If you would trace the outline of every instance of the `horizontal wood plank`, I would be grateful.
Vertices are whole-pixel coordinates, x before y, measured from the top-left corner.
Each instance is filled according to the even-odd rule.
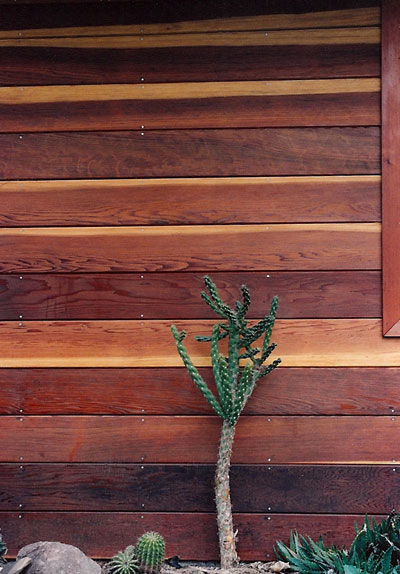
[[[350,79],[316,80],[289,80],[265,82],[258,81],[226,82],[203,82],[200,87],[198,83],[158,84],[126,84],[74,86],[47,86],[1,87],[0,92],[0,104],[8,105],[13,104],[23,105],[30,104],[96,102],[100,102],[133,100],[137,101],[168,100],[208,99],[236,97],[287,96],[312,96],[329,94],[338,95],[360,93],[380,93],[380,78],[352,78]]]
[[[176,350],[170,330],[171,321],[112,320],[106,321],[70,321],[66,322],[26,321],[0,323],[0,334],[3,341],[0,358],[2,367],[168,367],[181,366],[181,360]],[[283,358],[285,366],[315,367],[376,366],[400,366],[400,350],[396,340],[383,340],[381,336],[381,321],[376,319],[281,319],[275,325],[273,337],[278,344],[279,356]],[[196,366],[210,366],[208,345],[194,341],[192,336],[211,332],[212,320],[187,321],[174,321],[178,329],[185,329],[189,334],[186,344]]]
[[[350,223],[346,224],[300,224],[185,226],[94,228],[46,228],[0,229],[0,271],[10,273],[89,272],[206,271],[315,270],[369,270],[381,269],[380,244],[381,226],[377,223]]]
[[[99,38],[100,46],[90,48],[86,47],[16,46],[13,40],[0,40],[0,86],[18,85],[23,86],[31,85],[143,83],[184,82],[211,82],[257,80],[342,78],[365,77],[377,77],[380,73],[380,46],[378,36],[374,43],[359,43],[349,37],[349,43],[296,45],[189,46],[158,48],[107,48],[101,45],[105,39]],[[204,34],[203,45],[208,43],[208,34]],[[326,31],[322,30],[321,42]]]
[[[380,132],[377,127],[339,128],[277,128],[230,130],[168,130],[66,133],[16,134],[0,134],[0,143],[2,153],[0,168],[0,179],[61,179],[161,177],[302,175],[376,175],[380,173]]]
[[[294,45],[298,46],[321,45],[347,45],[380,44],[380,27],[353,27],[348,28],[293,30],[275,30],[267,32],[262,31],[193,33],[177,34],[159,34],[138,36],[134,35],[120,36],[80,37],[22,38],[0,39],[0,49],[13,47],[20,49],[29,47],[34,48],[66,48],[79,50],[86,49],[133,49],[144,50],[148,49],[223,46],[237,47],[242,46],[287,46]]]
[[[215,512],[213,489],[215,466],[210,465],[95,464],[39,463],[16,464],[2,463],[0,467],[0,483],[6,486],[0,490],[0,511],[30,511],[165,512]],[[232,465],[231,470],[231,492],[234,512],[312,513],[359,514],[364,512],[385,514],[397,507],[400,484],[400,466],[391,466],[310,465]]]
[[[165,84],[117,86],[81,86],[0,88],[0,120],[3,133],[34,132],[140,129],[143,125],[146,129],[278,127],[369,125],[380,125],[380,104],[379,81],[372,79],[353,80],[310,80],[271,82],[230,82],[195,84]],[[310,86],[311,93],[306,92],[308,83],[319,85],[315,88]],[[286,84],[302,84],[299,88]],[[303,90],[307,93],[290,93]],[[342,87],[343,92],[335,91]]]
[[[144,414],[140,416],[4,416],[0,418],[0,436],[2,444],[2,461],[7,462],[97,462],[200,463],[215,463],[217,453],[221,422],[218,416],[152,416]],[[393,416],[362,416],[340,417],[310,416],[306,417],[290,416],[280,417],[242,416],[238,424],[232,459],[232,463],[251,464],[307,464],[311,463],[340,464],[389,464],[400,459],[400,448],[398,439],[400,418]],[[12,435],[13,441],[7,440]]]
[[[24,545],[42,540],[61,540],[65,543],[76,545],[87,554],[99,558],[109,558],[119,550],[132,542],[145,531],[156,530],[163,534],[166,540],[166,555],[170,557],[178,554],[182,560],[219,560],[215,514],[191,513],[179,513],[45,512],[0,512],[0,519],[4,536],[8,543],[10,556],[15,556],[16,552]],[[239,531],[238,551],[242,560],[258,560],[275,559],[273,548],[278,538],[288,544],[291,530],[297,530],[304,535],[308,535],[316,539],[321,535],[327,544],[335,543],[339,545],[350,544],[354,536],[354,522],[361,526],[364,520],[362,515],[268,514],[235,514],[233,520]]]
[[[184,0],[172,0],[157,6],[157,10],[150,11],[146,0],[132,3],[123,1],[113,1],[104,5],[99,2],[72,0],[67,3],[31,0],[1,0],[0,4],[7,5],[2,8],[1,30],[30,29],[41,27],[61,28],[61,34],[64,27],[126,25],[137,26],[139,33],[145,27],[154,24],[154,32],[163,32],[163,25],[169,25],[174,32],[176,26],[183,27],[182,31],[192,31],[193,25],[197,31],[199,25],[203,31],[212,31],[207,22],[202,26],[204,19],[213,21],[228,18],[245,19],[252,15],[257,18],[270,17],[264,22],[272,25],[276,21],[279,29],[292,25],[296,27],[295,18],[297,17],[302,25],[311,26],[315,20],[325,26],[346,25],[369,25],[373,22],[360,15],[367,9],[377,9],[378,0],[347,0],[345,6],[341,0],[331,0],[328,5],[322,0],[292,1],[270,0],[267,6],[260,0],[255,0],[251,4],[235,2],[228,5],[216,3],[211,0],[205,0],[199,4]],[[336,20],[342,13],[345,19],[343,23]]]
[[[223,178],[167,179],[133,180],[11,181],[0,182],[0,199],[2,206],[0,217],[0,225],[5,227],[28,226],[164,225],[197,224],[324,222],[375,222],[381,220],[380,205],[381,180],[379,176],[313,176],[315,177]]]
[[[51,28],[0,30],[0,38],[22,37],[27,38],[56,36],[97,36],[162,34],[175,33],[222,32],[244,30],[259,30],[317,28],[376,26],[380,24],[380,11],[378,6],[365,7],[336,10],[299,13],[261,14],[250,16],[223,17],[212,19],[179,21],[165,23],[116,25],[94,26],[79,26]],[[109,11],[108,18],[112,18],[115,9]],[[269,7],[263,6],[264,12]],[[5,26],[2,21],[1,27]]]
[[[128,274],[29,274],[20,279],[20,275],[0,275],[0,320],[41,320],[158,319],[173,319],[216,318],[215,313],[201,300],[200,293],[205,287],[201,273],[174,273]],[[239,286],[245,283],[253,294],[253,301],[248,316],[256,318],[264,315],[273,296],[279,294],[278,317],[283,318],[372,318],[381,316],[381,275],[379,271],[321,272],[284,271],[278,272],[238,272],[213,274],[221,295],[232,306],[241,297]]]
[[[213,414],[212,410],[196,387],[183,367],[153,368],[128,368],[90,369],[66,368],[0,369],[0,382],[2,390],[0,397],[0,414],[105,414],[188,415]],[[287,368],[281,366],[257,386],[245,410],[247,415],[400,415],[400,399],[398,391],[400,368],[357,368],[353,367],[345,368]],[[212,389],[213,377],[210,368],[201,368],[200,372]]]

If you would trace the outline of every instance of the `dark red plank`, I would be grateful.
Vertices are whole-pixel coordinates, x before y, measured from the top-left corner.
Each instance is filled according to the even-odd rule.
[[[0,229],[0,270],[4,273],[43,273],[166,272],[262,271],[378,270],[381,266],[381,242],[380,225],[372,223],[343,224],[301,224],[241,225],[154,227],[59,228],[9,229]]]
[[[312,177],[238,178],[192,178],[136,180],[132,179],[122,180],[12,181],[2,183],[0,187],[0,225],[5,227],[62,226],[162,225],[199,224],[325,222],[373,222],[380,221],[381,184],[379,176],[316,176]]]
[[[380,139],[379,128],[360,128],[285,128],[229,130],[172,130],[141,132],[106,132],[0,135],[1,152],[0,179],[47,179],[141,177],[239,176],[260,175],[323,175],[380,174]]]
[[[159,129],[276,127],[337,126],[354,125],[380,125],[380,92],[357,93],[346,94],[317,94],[264,97],[231,97],[165,100],[134,100],[67,102],[52,102],[50,95],[49,102],[37,104],[0,104],[0,123],[2,133],[102,130],[123,130],[140,129],[142,124],[148,129]]]
[[[256,46],[190,47],[142,49],[97,49],[18,47],[0,47],[0,86],[15,85],[96,84],[111,83],[140,83],[143,77],[145,82],[181,82],[265,80],[282,79],[311,79],[351,77],[374,77],[380,74],[380,44],[329,44],[305,46]]]
[[[57,540],[75,545],[91,556],[105,558],[109,558],[122,548],[136,540],[144,531],[157,530],[166,538],[166,556],[179,555],[182,560],[219,560],[215,515],[199,513],[192,514],[178,513],[152,513],[42,512],[0,512],[0,518],[4,538],[9,545],[9,556],[15,555],[18,549],[24,545],[41,540]],[[234,525],[239,529],[238,550],[241,560],[257,560],[274,559],[273,547],[277,539],[289,542],[290,531],[295,529],[304,535],[310,535],[316,540],[321,534],[327,544],[336,543],[337,545],[350,544],[354,536],[354,522],[361,526],[363,522],[363,515],[358,515],[244,514],[236,514],[234,518]]]
[[[329,5],[323,0],[269,0],[268,5],[262,0],[253,0],[250,4],[237,1],[226,3],[216,3],[212,0],[204,0],[200,3],[196,3],[189,0],[171,0],[166,3],[157,3],[157,10],[149,10],[149,3],[145,0],[132,2],[108,0],[105,4],[97,1],[84,2],[77,0],[70,0],[66,2],[44,0],[1,0],[0,4],[6,5],[1,10],[0,29],[7,30],[55,27],[143,24],[158,22],[176,22],[188,20],[197,20],[244,16],[261,14],[302,13],[317,11],[351,9],[378,5],[378,0],[330,0]]]
[[[198,273],[176,273],[134,274],[98,274],[22,275],[0,275],[0,320],[130,319],[177,319],[216,318],[215,313],[201,300],[200,293],[204,288],[203,276]],[[381,316],[381,273],[376,271],[320,272],[275,272],[213,273],[213,280],[217,283],[221,296],[230,304],[241,298],[239,286],[246,283],[253,295],[249,315],[253,318],[264,316],[274,295],[279,294],[278,317],[283,318],[372,318]]]
[[[219,417],[151,416],[68,416],[46,417],[4,416],[0,418],[0,436],[3,462],[121,462],[188,463],[212,463],[216,460],[221,423]],[[399,419],[393,416],[345,416],[337,417],[315,416],[302,417],[294,416],[278,417],[242,416],[238,424],[232,462],[240,464],[261,464],[269,462],[279,464],[354,464],[389,464],[393,460],[400,460],[400,449],[397,438]]]
[[[94,368],[30,369],[0,369],[0,414],[62,414],[149,414],[168,415],[213,414],[208,405],[193,383],[184,368],[119,368],[98,369]],[[333,415],[338,414],[371,415],[400,414],[400,399],[398,391],[400,368],[288,368],[280,367],[256,388],[246,408],[246,414],[267,415]],[[210,368],[199,370],[211,385],[213,379]]]
[[[400,181],[400,164],[398,159],[400,151],[400,139],[399,135],[400,125],[398,112],[400,101],[398,86],[400,79],[400,73],[398,64],[400,56],[400,43],[398,34],[400,23],[400,4],[394,0],[384,0],[383,4],[382,37],[382,144],[382,197],[383,219],[382,237],[383,281],[383,335],[394,337],[400,337],[400,307],[398,293],[400,278],[400,264],[399,247],[400,233],[399,229],[400,209],[400,201],[398,192]]]
[[[108,512],[112,511],[163,512],[214,512],[214,466],[210,465],[64,464],[29,464],[0,464],[0,506],[0,511],[95,511]],[[231,490],[234,512],[313,513],[388,513],[398,506],[398,494],[400,486],[400,467],[394,466],[294,465],[290,466],[232,465],[231,470]]]

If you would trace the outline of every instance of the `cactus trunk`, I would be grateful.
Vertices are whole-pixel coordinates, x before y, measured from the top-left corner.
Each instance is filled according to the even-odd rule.
[[[219,540],[221,568],[226,569],[232,568],[238,564],[239,558],[236,552],[236,536],[233,529],[233,524],[230,491],[230,484],[229,477],[231,456],[236,427],[236,425],[231,425],[228,421],[224,420],[222,426],[218,460],[215,478],[215,494]]]

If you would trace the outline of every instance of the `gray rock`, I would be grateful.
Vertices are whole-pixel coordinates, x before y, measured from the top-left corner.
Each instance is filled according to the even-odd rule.
[[[26,557],[30,557],[32,562],[26,574],[101,574],[101,567],[77,548],[73,546],[57,542],[38,542],[26,546],[21,549],[17,556],[17,560]]]
[[[27,569],[31,562],[31,558],[25,557],[15,562],[13,561],[6,564],[0,564],[0,574],[19,574]]]

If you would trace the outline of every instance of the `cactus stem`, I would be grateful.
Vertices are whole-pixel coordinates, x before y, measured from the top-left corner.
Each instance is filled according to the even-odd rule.
[[[232,425],[224,419],[222,427],[217,468],[215,476],[215,495],[217,514],[217,518],[221,564],[221,569],[228,569],[236,566],[239,562],[239,558],[236,551],[236,536],[233,529],[232,509],[231,505],[229,473],[232,450],[236,427],[236,425]]]

